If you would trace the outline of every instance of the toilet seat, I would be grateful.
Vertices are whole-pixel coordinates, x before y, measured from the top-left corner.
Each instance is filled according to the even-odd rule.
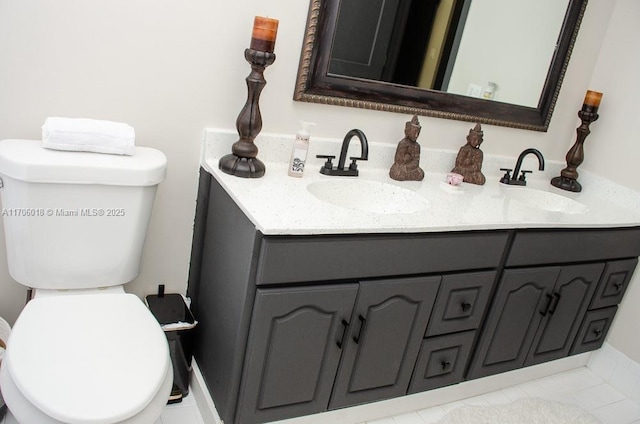
[[[131,294],[88,294],[37,298],[27,304],[15,324],[3,364],[21,395],[42,412],[58,421],[72,423],[110,423],[123,421],[137,414],[150,404],[166,384],[167,374],[171,366],[166,337],[154,317],[137,297]]]

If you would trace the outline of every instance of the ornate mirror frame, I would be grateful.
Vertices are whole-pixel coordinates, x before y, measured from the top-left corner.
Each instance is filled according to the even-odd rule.
[[[419,115],[489,124],[538,131],[547,131],[588,0],[570,0],[558,41],[537,107],[529,107],[390,83],[329,74],[328,69],[340,0],[311,0],[294,95],[294,100],[308,102]]]

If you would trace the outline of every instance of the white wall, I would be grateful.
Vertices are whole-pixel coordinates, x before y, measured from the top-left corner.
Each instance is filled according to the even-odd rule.
[[[201,133],[204,127],[235,128],[235,120],[246,98],[245,78],[250,70],[241,53],[249,42],[254,15],[266,15],[280,19],[276,62],[265,72],[268,83],[260,99],[265,132],[293,133],[300,119],[317,122],[313,134],[338,138],[354,126],[364,130],[371,141],[395,143],[403,136],[405,115],[293,102],[292,98],[308,6],[306,0],[240,0],[233,2],[217,0],[135,0],[0,0],[0,138],[39,138],[41,125],[47,116],[87,117],[124,121],[135,127],[138,145],[155,147],[165,152],[169,158],[168,178],[159,188],[141,274],[127,289],[138,294],[152,293],[159,282],[167,284],[167,291],[184,292],[187,280],[197,179]],[[581,30],[549,130],[543,133],[483,125],[485,136],[483,149],[486,153],[515,156],[526,147],[537,147],[550,159],[561,160],[575,138],[576,115],[585,93],[589,83],[614,4],[609,0],[591,0]],[[471,123],[422,117],[421,145],[456,150],[462,145]],[[3,244],[0,248],[0,314],[12,323],[24,304],[24,290],[9,277]],[[587,142],[597,144],[596,128],[602,128],[614,98],[607,92],[601,109],[603,116]],[[625,143],[629,136],[620,129],[618,142]],[[632,51],[635,47],[630,45],[622,51]],[[638,30],[629,28],[637,38]]]
[[[618,0],[592,78],[591,87],[603,93],[599,120],[591,125],[591,133],[585,143],[585,155],[584,168],[625,185],[640,192],[640,180],[638,176],[638,162],[640,158],[640,134],[637,123],[640,106],[638,99],[640,95],[640,50],[637,45],[640,35],[640,3],[636,0]],[[617,315],[608,342],[637,362],[640,362],[640,339],[638,331],[640,320],[640,271],[636,271],[634,278]]]

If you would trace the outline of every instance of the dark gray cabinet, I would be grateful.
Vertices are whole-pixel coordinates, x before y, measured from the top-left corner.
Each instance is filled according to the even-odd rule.
[[[474,329],[479,327],[490,299],[496,275],[496,271],[485,271],[470,273],[445,275],[442,280],[441,287],[433,313],[428,325],[426,336],[429,337]]]
[[[549,302],[542,321],[533,340],[532,346],[525,361],[525,366],[532,365],[568,356],[571,348],[599,281],[605,264],[597,264],[575,265],[562,268],[554,289],[552,293],[546,295]]]
[[[291,236],[262,234],[215,179],[203,170],[200,181],[188,291],[198,323],[194,355],[221,418],[228,424],[269,422],[427,390],[599,348],[605,337],[640,256],[640,228],[594,229],[499,230],[404,234],[348,234]]]
[[[551,267],[512,269],[505,270],[499,287],[473,362],[468,375],[469,378],[476,378],[510,370],[568,356],[576,335],[579,329],[597,286],[604,264],[582,264],[563,267]]]
[[[479,272],[443,275],[438,296],[416,364],[408,392],[415,393],[461,382],[464,378],[464,373],[468,364],[476,335],[476,330],[480,325],[487,309],[496,277],[496,271]]]
[[[467,331],[424,339],[408,393],[414,393],[454,384],[463,381],[464,372],[470,356],[476,331]]]
[[[358,287],[357,283],[299,288],[263,289],[257,291],[246,360],[239,401],[243,407],[238,410],[238,422],[262,423],[297,415],[314,413],[326,410],[333,384]]]
[[[468,378],[477,378],[522,367],[537,330],[544,317],[543,313],[549,302],[547,295],[552,292],[557,277],[559,273],[559,267],[552,268],[509,270],[505,271],[499,284],[496,295],[486,322],[485,327],[468,374]]]
[[[572,350],[571,354],[576,354],[591,351],[600,348],[610,327],[617,310],[617,306],[611,306],[611,307],[589,311],[587,313]]]
[[[616,305],[620,303],[627,288],[638,262],[638,258],[630,258],[632,259],[621,260],[607,263],[603,275],[601,283],[598,288],[588,309],[597,309]]]
[[[411,278],[376,281],[369,281],[361,283],[357,304],[351,319],[351,323],[329,408],[331,409],[399,396],[406,394],[417,356],[438,291],[441,277],[417,277]]]
[[[605,265],[601,280],[592,300],[570,353],[576,354],[597,349],[602,346],[617,310],[617,304],[621,301],[638,262],[638,258],[627,259],[609,262]]]
[[[440,285],[440,277],[417,277],[413,278],[361,282],[361,284],[317,285],[300,288],[257,289],[239,403],[238,418],[240,422],[260,423],[305,414],[398,396],[406,393],[420,345]]]
[[[374,278],[454,272],[464,270],[497,269],[507,244],[508,231],[477,231],[453,233],[383,234],[296,236],[263,236],[259,242],[256,273],[254,283],[259,286],[266,285],[299,284],[305,282]]]

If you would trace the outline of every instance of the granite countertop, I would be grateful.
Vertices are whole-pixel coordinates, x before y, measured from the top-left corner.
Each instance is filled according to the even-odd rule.
[[[569,213],[545,210],[526,204],[526,199],[517,199],[524,192],[512,193],[523,187],[500,185],[501,168],[514,168],[515,158],[485,155],[482,169],[487,178],[486,184],[482,186],[464,183],[459,186],[445,184],[446,174],[453,166],[457,151],[434,150],[422,147],[421,166],[425,171],[425,180],[401,182],[393,180],[387,175],[395,153],[395,145],[369,140],[369,161],[359,163],[360,177],[325,176],[318,172],[324,161],[316,158],[315,154],[330,154],[339,156],[341,140],[320,139],[312,137],[303,178],[288,177],[287,168],[294,135],[261,134],[256,141],[259,151],[258,157],[266,164],[265,177],[255,179],[241,178],[225,174],[217,168],[220,157],[231,152],[231,146],[239,137],[233,130],[205,129],[202,156],[202,165],[218,181],[261,232],[267,235],[298,235],[364,233],[410,233],[523,228],[588,228],[640,226],[640,194],[613,182],[581,170],[579,180],[583,186],[582,193],[572,193],[550,186],[550,178],[557,176],[565,164],[547,161],[545,171],[537,171],[537,161],[533,155],[526,158],[522,168],[535,171],[528,176],[527,188],[563,196],[558,200],[579,206]],[[414,192],[419,196],[412,195],[423,207],[382,213],[333,205],[314,196],[307,188],[311,184],[330,184],[338,197],[353,184],[362,185],[371,182],[382,182],[386,188],[394,186]],[[377,197],[373,191],[362,194],[363,206],[366,201],[376,203]],[[359,156],[359,143],[355,138],[347,156]]]

